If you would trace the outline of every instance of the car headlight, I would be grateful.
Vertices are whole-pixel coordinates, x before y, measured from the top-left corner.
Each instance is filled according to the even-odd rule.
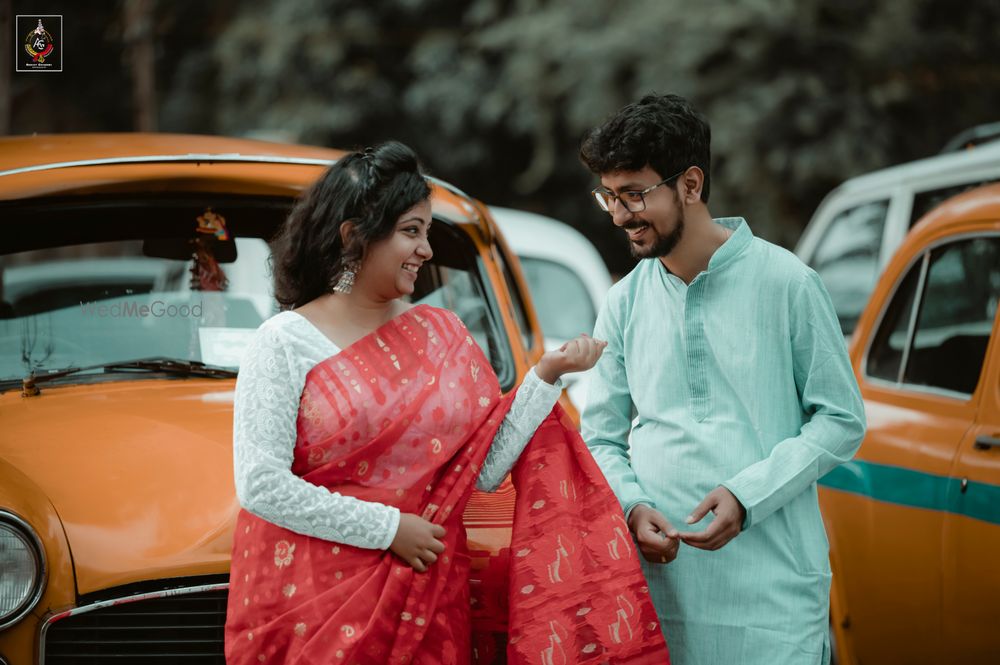
[[[25,521],[13,514],[5,511],[0,511],[0,631],[16,622],[32,609],[41,597],[44,583],[45,571],[43,548],[37,535]]]

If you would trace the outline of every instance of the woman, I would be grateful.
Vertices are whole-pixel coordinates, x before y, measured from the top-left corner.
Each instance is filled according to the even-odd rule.
[[[487,490],[497,487],[558,398],[562,373],[592,368],[605,345],[584,335],[542,358],[513,396],[503,397],[490,365],[456,316],[445,310],[407,303],[421,265],[433,256],[427,237],[431,226],[430,190],[412,150],[394,141],[339,160],[298,203],[280,233],[275,250],[276,297],[283,306],[292,308],[263,323],[248,351],[237,384],[234,419],[234,450],[237,494],[243,507],[235,531],[226,636],[228,663],[467,663],[470,658],[468,568],[461,514],[474,485]],[[563,651],[569,631],[556,620],[552,652]],[[529,576],[537,557],[525,556]],[[580,534],[565,537],[568,548]],[[602,613],[622,619],[610,607]],[[605,648],[595,641],[595,656]]]

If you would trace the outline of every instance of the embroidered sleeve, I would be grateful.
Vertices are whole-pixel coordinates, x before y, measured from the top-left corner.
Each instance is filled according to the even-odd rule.
[[[236,492],[242,507],[261,518],[298,533],[363,548],[384,549],[390,545],[399,524],[399,510],[393,507],[344,496],[308,482],[292,473],[291,468],[296,437],[296,421],[301,394],[309,364],[297,363],[293,339],[286,338],[277,326],[265,322],[248,348],[238,375],[234,404],[234,465]]]
[[[497,489],[511,469],[537,428],[550,412],[558,400],[562,390],[562,380],[551,385],[540,379],[533,368],[526,375],[518,389],[511,407],[499,428],[485,460],[477,481],[477,488],[484,491],[493,491]]]

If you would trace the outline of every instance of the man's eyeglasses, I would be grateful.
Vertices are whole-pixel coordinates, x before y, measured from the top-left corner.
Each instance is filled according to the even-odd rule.
[[[595,188],[592,193],[599,207],[604,211],[610,213],[615,199],[621,202],[628,211],[635,213],[645,210],[645,195],[657,188],[674,180],[686,172],[686,168],[645,189],[634,191],[625,191],[618,195],[603,187]]]

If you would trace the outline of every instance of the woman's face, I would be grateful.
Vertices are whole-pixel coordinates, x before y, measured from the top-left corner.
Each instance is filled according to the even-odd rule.
[[[433,254],[428,239],[428,235],[432,221],[430,200],[424,200],[403,213],[397,220],[394,229],[389,236],[369,245],[357,277],[356,288],[360,288],[381,299],[393,299],[413,293],[418,271],[424,262],[429,260]]]

